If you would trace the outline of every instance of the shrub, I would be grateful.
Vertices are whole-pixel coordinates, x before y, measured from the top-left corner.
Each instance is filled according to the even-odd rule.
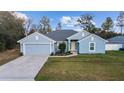
[[[68,55],[73,53],[70,52],[72,51],[69,51],[65,53]]]
[[[52,51],[51,56],[55,54],[53,53]]]
[[[5,44],[1,42],[0,43],[0,52],[4,51],[5,49]]]
[[[124,51],[124,48],[120,48],[119,50],[122,51]]]
[[[6,49],[13,49],[14,48],[16,44],[14,38],[13,37],[8,35],[5,39],[6,43],[6,46],[5,44]]]
[[[16,43],[16,41],[14,37],[6,34],[0,34],[0,41],[3,45],[4,44],[5,49],[13,49],[15,47]]]
[[[63,42],[64,43],[60,43],[59,46],[60,52],[63,53],[65,52],[66,44]]]

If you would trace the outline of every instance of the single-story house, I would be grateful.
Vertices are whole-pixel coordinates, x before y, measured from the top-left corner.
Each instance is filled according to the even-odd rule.
[[[119,50],[120,48],[124,48],[124,36],[122,35],[123,36],[118,36],[108,39],[108,42],[106,44],[106,50]]]
[[[87,54],[100,53],[105,53],[105,45],[107,41],[100,37],[94,34],[92,34],[84,30],[79,32],[78,31],[70,30],[62,30],[60,31],[55,31],[49,32],[49,33],[44,35],[38,32],[34,32],[34,33],[18,41],[19,44],[20,42],[20,52],[24,54],[22,55],[37,55],[48,54],[55,53],[59,51],[58,47],[60,43],[65,42],[66,46],[66,50],[64,51],[68,52],[68,51],[72,52],[76,52],[80,54],[85,54],[83,53]]]

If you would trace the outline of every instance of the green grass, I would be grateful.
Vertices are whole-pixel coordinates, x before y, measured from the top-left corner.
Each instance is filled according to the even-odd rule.
[[[76,57],[64,58],[49,58],[47,62],[46,62],[44,66],[40,71],[36,77],[35,80],[39,81],[42,80],[48,81],[48,80],[52,81],[53,80],[60,80],[58,81],[64,80],[62,81],[71,80],[79,80],[77,81],[84,80],[124,80],[124,51],[110,51],[112,52],[108,52],[105,54],[101,54],[87,55],[89,54],[74,56]]]

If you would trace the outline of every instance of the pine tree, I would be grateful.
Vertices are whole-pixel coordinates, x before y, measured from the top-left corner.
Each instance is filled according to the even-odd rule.
[[[119,16],[117,18],[117,26],[120,27],[121,31],[121,35],[123,33],[124,21],[124,12],[120,12]]]
[[[111,18],[112,17],[107,17],[101,26],[103,31],[107,31],[107,32],[112,30],[113,26],[113,22]]]

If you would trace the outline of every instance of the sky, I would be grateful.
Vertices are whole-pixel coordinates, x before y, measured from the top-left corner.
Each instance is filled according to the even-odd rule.
[[[21,13],[27,17],[32,19],[33,20],[33,24],[38,24],[40,19],[43,17],[41,16],[47,16],[50,20],[50,24],[52,28],[52,30],[55,30],[56,26],[57,28],[57,23],[60,22],[62,23],[62,29],[77,29],[80,27],[77,27],[73,26],[77,23],[76,20],[80,15],[86,14],[90,14],[94,16],[93,21],[93,25],[94,23],[97,27],[101,27],[101,25],[106,18],[107,17],[111,17],[113,20],[113,22],[116,22],[117,16],[119,15],[119,11],[17,11]]]

